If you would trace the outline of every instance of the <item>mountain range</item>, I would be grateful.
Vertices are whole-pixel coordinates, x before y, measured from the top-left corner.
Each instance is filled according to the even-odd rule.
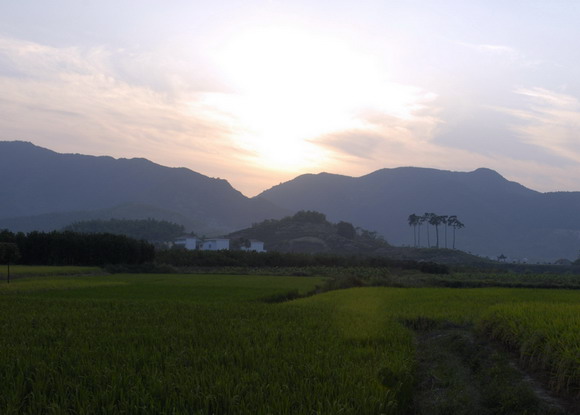
[[[115,218],[138,219],[154,218],[175,222],[201,234],[225,233],[264,219],[281,217],[289,213],[264,199],[250,199],[232,187],[226,180],[211,178],[185,168],[169,168],[141,158],[119,159],[73,154],[61,154],[24,142],[0,142],[0,175],[2,182],[0,189],[0,227],[21,231],[57,229],[76,221]]]
[[[359,178],[327,173],[303,175],[274,187],[253,198],[246,197],[224,180],[211,178],[185,168],[169,168],[144,159],[119,159],[73,154],[62,154],[21,141],[0,141],[0,227],[18,231],[59,229],[75,221],[94,219],[122,218],[133,219],[154,218],[178,223],[199,234],[216,235],[239,230],[266,219],[278,219],[301,210],[321,211],[333,222],[346,221],[362,228],[378,232],[390,243],[396,245],[414,245],[413,228],[408,225],[408,215],[431,212],[441,215],[456,215],[466,226],[456,231],[456,245],[459,249],[494,258],[502,254],[511,259],[538,261],[553,261],[560,258],[576,259],[580,245],[580,192],[561,192],[541,193],[507,180],[495,171],[483,168],[470,172],[458,172],[412,167],[379,170]],[[444,226],[440,231],[440,247],[451,246],[451,228],[446,239]],[[421,232],[422,245],[427,246],[427,226],[423,224]],[[434,230],[431,226],[429,244],[435,245]]]
[[[563,192],[541,193],[507,180],[493,170],[481,168],[471,172],[456,172],[422,168],[407,167],[380,170],[358,178],[326,173],[303,175],[263,192],[256,198],[269,201],[291,210],[304,209],[317,210],[326,213],[330,220],[344,220],[379,232],[391,243],[397,245],[413,245],[415,241],[408,219],[410,214],[422,215],[431,212],[441,215],[456,215],[466,227],[457,231],[457,248],[493,258],[503,255],[513,260],[526,261],[552,261],[562,257],[576,260],[580,246],[580,192]],[[427,245],[427,225],[422,225],[422,246]],[[440,246],[445,246],[444,237],[445,227],[440,228]],[[431,245],[435,244],[434,230],[431,226],[430,233]],[[451,234],[452,230],[448,229],[447,247],[451,245]]]

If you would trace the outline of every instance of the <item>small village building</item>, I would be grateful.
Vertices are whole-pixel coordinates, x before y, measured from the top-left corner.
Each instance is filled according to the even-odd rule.
[[[175,246],[182,247],[188,250],[196,250],[198,246],[198,239],[195,237],[188,236],[184,236],[175,240],[174,243]]]
[[[257,240],[250,240],[250,246],[242,246],[240,249],[244,251],[265,252],[267,251],[264,248],[264,242]]]
[[[212,251],[223,250],[229,250],[229,239],[216,238],[214,239],[207,239],[202,241],[199,245],[199,249],[202,250],[208,250]]]

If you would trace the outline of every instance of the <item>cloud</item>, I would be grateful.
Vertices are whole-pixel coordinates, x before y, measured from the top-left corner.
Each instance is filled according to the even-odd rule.
[[[580,102],[576,97],[552,91],[542,88],[525,88],[516,90],[515,93],[525,98],[525,106],[521,109],[510,109],[506,110],[519,121],[511,127],[522,141],[531,144],[560,157],[576,162],[580,162],[580,140],[578,134],[580,130]]]
[[[437,116],[438,108],[432,104],[436,99],[436,95],[416,88],[398,86],[399,90],[407,92],[398,99],[391,101],[388,106],[369,107],[359,111],[354,116],[357,127],[347,128],[322,135],[308,141],[334,153],[334,157],[344,160],[356,161],[362,159],[383,162],[385,158],[394,154],[406,152],[424,145],[432,140],[436,130],[441,121]]]
[[[296,171],[275,171],[259,163],[259,155],[243,144],[239,137],[254,134],[236,114],[237,107],[229,108],[222,102],[242,98],[205,79],[205,68],[169,59],[155,59],[153,53],[139,53],[103,48],[58,48],[20,40],[0,37],[0,140],[23,139],[58,151],[124,157],[145,157],[164,165],[189,167],[204,174],[234,179],[234,186],[257,192],[280,180],[292,179]],[[539,157],[534,160],[497,153],[482,154],[475,148],[458,148],[454,145],[443,145],[437,140],[443,129],[456,128],[442,113],[442,100],[430,91],[392,82],[387,85],[371,84],[362,105],[352,112],[326,111],[317,102],[302,104],[309,95],[301,94],[300,99],[280,108],[282,115],[271,119],[271,146],[277,148],[284,142],[273,134],[282,130],[289,137],[288,146],[293,147],[295,131],[304,132],[310,146],[322,149],[330,160],[320,168],[346,174],[364,174],[380,168],[410,165],[447,169],[471,170],[480,167],[494,168],[513,180],[519,180],[535,189],[570,189],[578,186],[568,177],[580,177],[580,142],[576,134],[580,125],[580,102],[573,96],[538,88],[519,89],[514,92],[525,104],[502,110],[513,122],[511,128],[521,142],[570,161],[567,165],[549,165]],[[291,129],[293,125],[300,125],[301,115],[312,117],[316,128],[322,119],[330,125],[338,119],[340,128],[320,132],[318,128]],[[508,54],[514,51],[493,45],[480,45],[483,53]],[[256,111],[257,122],[263,122],[263,112]],[[344,118],[334,116],[345,113]]]
[[[485,56],[495,59],[493,60],[501,59],[501,61],[526,67],[532,67],[546,63],[541,60],[531,58],[516,48],[507,45],[495,44],[474,44],[462,42],[458,42],[458,44],[474,51],[483,56]]]
[[[376,149],[384,139],[381,135],[364,131],[355,131],[346,131],[325,135],[310,141],[318,145],[340,154],[363,159],[374,159]]]
[[[226,124],[208,102],[211,95],[218,92],[207,91],[173,74],[165,76],[159,65],[151,71],[149,66],[142,64],[151,58],[99,48],[57,48],[26,41],[0,37],[0,111],[3,115],[0,119],[0,139],[7,140],[19,139],[28,140],[58,151],[103,154],[119,157],[145,157],[170,165],[186,165],[210,175],[234,170],[237,157],[243,153],[232,139],[236,127],[234,123]],[[121,73],[118,66],[124,61],[126,67],[134,68]],[[140,80],[132,76],[140,65],[142,76]],[[182,83],[189,86],[181,88]]]
[[[469,171],[481,167],[486,167],[496,170],[509,179],[520,182],[529,187],[541,191],[578,188],[576,177],[580,177],[580,164],[561,161],[563,156],[576,160],[579,152],[573,149],[580,144],[573,134],[578,131],[579,103],[574,97],[536,88],[517,91],[529,105],[523,109],[511,110],[488,108],[490,114],[494,112],[502,116],[490,119],[474,117],[471,123],[473,129],[487,127],[476,123],[491,123],[485,131],[491,135],[482,134],[478,137],[485,142],[493,142],[488,146],[450,146],[439,139],[442,134],[454,134],[471,143],[475,136],[468,131],[458,130],[456,125],[448,125],[439,107],[437,99],[425,100],[405,117],[369,109],[359,114],[359,119],[364,128],[347,129],[318,137],[311,141],[333,153],[337,172],[349,171],[353,174],[365,174],[380,168],[407,165],[452,170]],[[501,125],[497,129],[491,128],[499,120]],[[555,155],[546,156],[546,149]],[[518,137],[522,142],[518,145]]]
[[[520,57],[521,55],[517,50],[509,46],[503,45],[482,44],[478,44],[474,45],[472,44],[462,43],[462,45],[470,47],[482,52],[494,54],[503,56]]]
[[[520,58],[524,56],[520,53],[517,49],[507,45],[491,44],[476,44],[464,42],[458,42],[456,43],[464,47],[483,54],[501,56],[501,57]]]

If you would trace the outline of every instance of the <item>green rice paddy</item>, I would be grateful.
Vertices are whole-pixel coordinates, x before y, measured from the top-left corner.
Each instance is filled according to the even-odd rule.
[[[9,284],[0,284],[0,413],[90,414],[400,414],[410,409],[417,381],[416,333],[404,323],[421,319],[476,325],[480,331],[522,351],[522,359],[541,363],[551,375],[553,386],[578,395],[580,340],[578,326],[580,291],[495,288],[463,289],[439,288],[357,288],[334,291],[282,303],[268,303],[261,300],[293,292],[305,294],[324,282],[321,278],[306,277],[205,275],[174,275],[48,276],[16,279]],[[544,335],[537,341],[538,329]]]

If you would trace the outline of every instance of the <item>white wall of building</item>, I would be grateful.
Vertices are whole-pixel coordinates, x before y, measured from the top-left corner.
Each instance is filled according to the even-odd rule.
[[[207,239],[202,242],[199,249],[204,250],[209,250],[213,251],[222,250],[229,250],[229,239]]]
[[[264,248],[264,242],[256,240],[251,240],[250,243],[250,247],[242,247],[241,250],[248,251],[262,252],[266,252]]]
[[[174,244],[179,246],[183,246],[185,249],[190,250],[196,250],[197,248],[197,238],[193,237],[184,237],[186,238],[181,238],[174,241]]]

